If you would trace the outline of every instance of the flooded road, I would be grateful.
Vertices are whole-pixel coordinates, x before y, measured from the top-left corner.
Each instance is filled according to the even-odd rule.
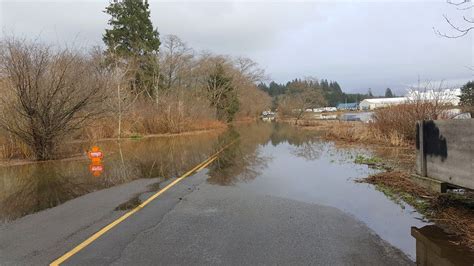
[[[416,260],[417,248],[415,239],[412,235],[412,227],[419,228],[429,225],[411,206],[393,202],[372,185],[353,182],[359,178],[363,178],[378,171],[354,162],[357,155],[371,156],[374,151],[361,148],[341,148],[331,142],[323,141],[314,132],[297,129],[288,125],[272,123],[241,124],[226,131],[186,136],[163,138],[146,138],[134,141],[129,140],[118,144],[114,141],[99,143],[105,154],[105,172],[99,177],[92,176],[88,169],[89,162],[85,160],[54,162],[0,168],[0,213],[3,220],[15,224],[15,220],[25,215],[56,206],[62,203],[94,191],[100,195],[102,189],[146,178],[173,178],[193,167],[226,143],[235,142],[221,153],[216,161],[208,167],[207,175],[203,177],[206,184],[201,190],[224,197],[218,202],[223,203],[227,192],[230,199],[237,200],[242,197],[263,202],[270,198],[272,206],[281,199],[310,206],[326,206],[335,208],[363,223],[382,239],[403,252],[412,260]],[[328,229],[326,224],[310,228],[312,232]],[[216,211],[211,208],[206,208],[204,214]],[[288,206],[288,203],[277,203],[283,206]],[[193,194],[205,192],[194,191]],[[202,199],[195,195],[197,201]],[[233,226],[233,222],[225,221]]]
[[[243,137],[240,146],[236,145],[222,154],[217,163],[211,166],[209,182],[213,184],[224,185],[233,185],[242,189],[265,195],[277,196],[307,203],[320,204],[335,207],[354,216],[367,225],[386,241],[405,252],[410,258],[415,259],[416,251],[415,241],[410,234],[410,226],[422,227],[427,224],[417,212],[409,205],[400,205],[392,201],[371,185],[355,182],[356,179],[363,178],[379,171],[353,162],[360,153],[370,157],[373,153],[367,149],[339,148],[333,143],[320,140],[317,135],[305,131],[301,132],[289,126],[274,124],[272,129],[269,133],[267,142],[250,148],[246,147],[247,138]],[[251,152],[245,149],[252,149]]]

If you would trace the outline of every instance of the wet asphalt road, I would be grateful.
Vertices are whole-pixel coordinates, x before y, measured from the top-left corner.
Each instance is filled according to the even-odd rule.
[[[413,264],[404,254],[381,239],[362,223],[335,208],[255,193],[236,186],[220,186],[208,184],[206,175],[204,171],[182,181],[137,213],[126,220],[65,262],[65,265],[176,265],[203,264],[240,265],[270,264],[297,265],[405,265]]]

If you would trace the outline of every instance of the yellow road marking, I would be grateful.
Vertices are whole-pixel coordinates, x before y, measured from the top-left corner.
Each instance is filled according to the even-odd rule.
[[[209,161],[200,167],[196,172],[198,172],[202,170],[208,166],[210,164],[217,159],[217,156],[214,157]]]
[[[50,263],[50,266],[57,266],[65,261],[83,249],[107,232],[120,223],[129,217],[143,208],[152,201],[159,196],[179,182],[193,173],[202,170],[210,164],[217,159],[218,154],[220,153],[229,146],[233,144],[236,140],[225,146],[216,152],[216,153],[197,165],[193,168],[153,195],[141,204],[117,219],[100,230],[81,243],[77,246],[54,261]]]

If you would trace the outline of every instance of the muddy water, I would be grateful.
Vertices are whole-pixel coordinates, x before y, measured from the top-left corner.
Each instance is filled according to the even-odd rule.
[[[13,220],[19,217],[61,204],[66,201],[87,193],[141,178],[160,177],[167,178],[177,176],[206,158],[221,146],[233,140],[238,140],[222,153],[216,162],[210,166],[208,182],[217,186],[234,186],[257,193],[276,196],[311,203],[332,206],[354,216],[365,223],[378,235],[415,260],[417,252],[415,238],[411,235],[412,227],[419,228],[429,225],[411,206],[393,202],[373,186],[354,182],[356,179],[365,177],[376,172],[364,165],[355,164],[354,160],[358,154],[370,155],[378,151],[340,147],[330,142],[322,141],[314,132],[296,129],[287,125],[271,123],[243,124],[227,131],[187,136],[159,138],[147,138],[134,141],[130,140],[121,142],[109,141],[98,144],[105,153],[105,172],[99,177],[92,176],[88,169],[89,162],[84,156],[84,160],[60,161],[0,168],[0,216],[3,221]]]

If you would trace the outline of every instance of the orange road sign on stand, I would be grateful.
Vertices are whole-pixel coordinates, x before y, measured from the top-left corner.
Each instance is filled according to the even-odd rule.
[[[104,156],[103,152],[101,151],[99,147],[95,146],[94,145],[88,153],[88,156],[91,160],[91,164],[89,165],[89,169],[91,173],[95,176],[100,176],[103,171],[104,171],[104,167],[102,164],[102,159]]]

